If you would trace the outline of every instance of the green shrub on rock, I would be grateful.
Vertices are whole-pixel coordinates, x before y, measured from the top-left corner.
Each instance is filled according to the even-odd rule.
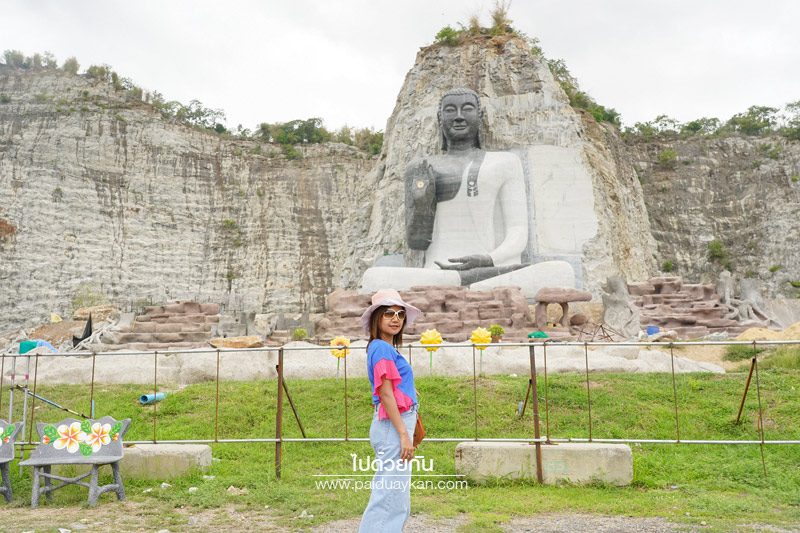
[[[670,169],[674,169],[677,164],[677,153],[674,149],[668,148],[659,152],[657,159],[658,164],[661,168]]]

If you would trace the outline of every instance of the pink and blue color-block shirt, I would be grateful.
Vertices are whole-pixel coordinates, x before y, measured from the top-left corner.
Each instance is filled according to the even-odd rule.
[[[394,396],[401,413],[407,411],[417,404],[417,399],[412,368],[408,362],[391,344],[379,339],[375,339],[369,343],[367,350],[367,372],[372,388],[372,406],[377,406],[380,402],[378,392],[385,379],[391,381]],[[381,403],[378,412],[378,416],[380,420],[388,419],[388,415]]]

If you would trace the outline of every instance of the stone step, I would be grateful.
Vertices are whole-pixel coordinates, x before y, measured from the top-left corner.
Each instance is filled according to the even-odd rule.
[[[210,332],[177,332],[173,333],[123,333],[119,335],[117,341],[120,344],[135,343],[167,343],[190,342],[200,342],[207,341],[210,337]]]
[[[704,326],[692,326],[690,327],[682,327],[666,328],[673,330],[677,333],[679,339],[695,339],[704,337],[710,333],[708,328]]]
[[[138,342],[134,343],[124,343],[109,345],[104,344],[98,347],[98,351],[152,351],[156,350],[160,351],[165,350],[188,349],[210,347],[206,342],[188,342],[166,343],[151,343]]]
[[[145,307],[144,314],[148,315],[165,314],[203,313],[202,308],[203,304],[190,301],[179,301],[161,305]],[[218,304],[206,304],[211,306],[206,308],[211,311],[214,305],[217,305],[216,312],[215,314],[219,312]]]
[[[176,343],[147,343],[147,350],[156,350],[160,351],[165,350],[183,349],[204,348],[211,348],[207,342],[180,342]]]
[[[130,328],[121,328],[117,330],[120,333],[172,333],[209,332],[212,330],[212,325],[208,324],[188,323],[190,324],[174,323],[139,322],[134,324]]]
[[[283,344],[291,340],[291,333],[287,330],[275,330],[270,337],[271,342],[277,342]]]

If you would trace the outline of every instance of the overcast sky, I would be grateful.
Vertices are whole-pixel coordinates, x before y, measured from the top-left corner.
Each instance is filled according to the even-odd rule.
[[[27,55],[50,50],[60,61],[75,55],[83,69],[92,64],[106,63],[138,85],[184,103],[196,98],[208,107],[224,109],[229,127],[320,116],[330,130],[345,124],[382,130],[393,108],[397,94],[419,48],[431,43],[440,27],[465,23],[475,13],[487,27],[493,0],[127,0],[0,0],[2,19],[0,49],[19,49]],[[547,58],[563,58],[583,89],[604,105],[618,110],[627,126],[665,114],[682,121],[705,116],[726,119],[752,105],[780,106],[800,99],[800,0],[513,0],[509,14],[515,28],[539,39]]]

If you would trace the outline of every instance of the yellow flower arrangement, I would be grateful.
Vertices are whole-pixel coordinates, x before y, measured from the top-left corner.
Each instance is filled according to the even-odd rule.
[[[337,336],[330,341],[330,346],[332,347],[330,351],[332,355],[340,359],[345,358],[349,354],[350,350],[350,339],[346,337],[342,336]]]
[[[430,329],[422,332],[420,338],[420,343],[424,345],[440,345],[443,340],[441,334],[435,329]],[[434,352],[439,349],[439,346],[430,346],[425,349],[430,352]]]
[[[484,350],[491,341],[491,334],[486,328],[479,327],[473,330],[471,335],[470,340],[475,346],[476,349],[480,350]]]

